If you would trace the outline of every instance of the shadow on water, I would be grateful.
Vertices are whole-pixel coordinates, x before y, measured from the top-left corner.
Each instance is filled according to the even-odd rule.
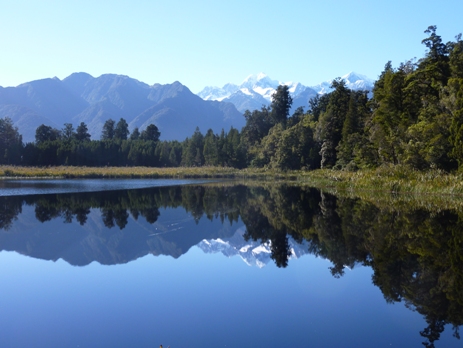
[[[183,208],[197,223],[204,217],[212,221],[218,219],[224,224],[233,224],[241,220],[245,226],[244,241],[258,241],[269,246],[271,258],[278,267],[287,267],[291,254],[290,239],[307,246],[307,252],[329,260],[332,264],[330,271],[334,277],[342,277],[346,268],[354,268],[359,265],[371,267],[373,271],[372,283],[379,288],[388,303],[404,302],[409,309],[419,312],[428,324],[420,333],[425,339],[424,346],[433,348],[447,324],[453,325],[453,335],[459,340],[459,328],[463,323],[463,214],[459,211],[445,208],[431,209],[411,204],[396,207],[349,197],[337,196],[314,189],[287,185],[262,186],[228,185],[188,185],[114,191],[45,195],[0,197],[0,249],[12,251],[38,258],[53,260],[61,258],[74,265],[83,266],[95,261],[105,264],[125,263],[147,254],[171,256],[177,258],[202,241],[231,237],[233,233],[230,229],[215,231],[205,229],[195,234],[179,229],[163,233],[150,228],[166,208]],[[74,231],[55,228],[41,234],[31,228],[23,230],[16,227],[21,221],[22,211],[33,211],[37,226],[49,221],[60,221],[66,224],[76,223],[88,227],[96,211],[103,226]],[[129,220],[138,221],[140,228],[127,228]]]

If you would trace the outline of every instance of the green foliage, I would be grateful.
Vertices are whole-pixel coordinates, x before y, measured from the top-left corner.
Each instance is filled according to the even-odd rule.
[[[114,132],[114,138],[116,139],[123,140],[127,140],[129,134],[128,125],[125,119],[121,118],[116,125]]]
[[[274,124],[282,124],[284,129],[286,127],[286,123],[292,103],[292,99],[289,93],[289,87],[286,85],[279,85],[275,92],[272,96],[271,111],[270,116]]]
[[[204,150],[204,138],[200,131],[198,127],[197,127],[193,135],[190,139],[186,139],[184,143],[184,149],[182,157],[182,165],[187,166],[202,166],[204,163],[203,148]]]
[[[74,137],[75,138],[76,133],[75,133],[73,125],[70,123],[66,123],[65,122],[64,127],[61,132],[63,140],[71,141]]]
[[[115,130],[115,121],[111,119],[108,119],[104,124],[102,129],[101,140],[111,140],[114,138]]]
[[[13,126],[13,121],[7,117],[0,120],[0,164],[17,164],[21,162],[21,152],[23,144],[22,143],[22,137],[19,133],[17,128]]]
[[[140,139],[144,140],[153,141],[155,142],[159,140],[160,134],[159,129],[153,124],[151,124],[147,126],[145,130],[142,131],[140,135]]]
[[[359,157],[359,151],[364,147],[367,142],[364,130],[365,128],[365,121],[369,115],[369,111],[367,106],[368,98],[366,92],[357,91],[359,92],[351,91],[347,113],[343,124],[341,141],[336,149],[338,153],[336,165],[341,168],[354,169],[361,165]]]
[[[75,137],[77,141],[89,141],[91,137],[91,136],[88,132],[88,130],[87,125],[83,122],[82,121],[78,127],[77,126]]]
[[[252,146],[256,145],[261,139],[267,135],[271,127],[274,125],[270,115],[270,109],[264,106],[263,106],[261,110],[255,110],[251,113],[249,110],[245,111],[244,116],[246,120],[246,124],[242,131],[243,142],[247,147],[248,149]]]
[[[330,94],[330,98],[325,112],[320,115],[320,119],[317,125],[317,139],[322,144],[320,152],[321,158],[321,168],[332,168],[335,164],[337,160],[337,156],[336,149],[342,137],[342,130],[349,106],[350,95],[350,91],[346,86],[344,81],[340,79],[334,79],[331,86],[335,90]]]
[[[316,97],[312,98],[308,101],[309,107],[308,113],[312,115],[314,121],[318,121],[321,114],[326,111],[330,97],[330,94],[325,94],[321,96],[317,94]]]
[[[36,144],[40,145],[48,141],[55,141],[60,139],[61,137],[61,132],[58,130],[46,125],[42,124],[36,129],[35,140]]]
[[[212,129],[209,129],[206,134],[205,138],[204,139],[204,147],[203,152],[205,161],[205,165],[212,166],[217,166],[219,163],[219,158],[218,137],[213,133]]]
[[[138,127],[135,127],[130,136],[130,140],[138,140],[140,137],[140,133]]]

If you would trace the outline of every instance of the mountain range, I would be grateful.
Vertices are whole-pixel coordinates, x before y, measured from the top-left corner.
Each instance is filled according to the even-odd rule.
[[[221,88],[217,87],[206,87],[197,95],[206,100],[212,100],[230,102],[240,111],[260,109],[261,107],[270,105],[272,96],[276,89],[280,85],[287,85],[293,100],[293,104],[290,113],[291,114],[299,107],[307,108],[309,100],[317,95],[328,93],[332,90],[330,81],[323,82],[315,86],[307,87],[298,82],[285,82],[273,80],[263,73],[248,76],[240,85],[228,83]],[[366,90],[371,91],[375,81],[361,74],[350,72],[340,78],[345,82],[347,87],[353,90]]]
[[[15,221],[13,227],[6,231],[0,229],[0,251],[13,251],[35,258],[54,261],[62,259],[74,266],[84,266],[96,261],[104,265],[110,265],[127,263],[150,254],[155,256],[164,255],[178,258],[187,253],[195,245],[206,253],[221,253],[227,257],[238,256],[249,266],[263,267],[272,261],[271,257],[270,242],[248,241],[244,240],[245,227],[224,224],[218,219],[207,223],[207,228],[182,209],[162,209],[160,219],[152,225],[141,219],[128,218],[128,228],[108,228],[103,223],[101,210],[92,209],[84,225],[65,223],[59,219],[39,223],[35,217],[35,208],[31,206],[22,206],[22,212]],[[308,253],[307,241],[299,244],[289,237],[291,259],[298,258]]]
[[[203,134],[210,128],[217,134],[223,129],[227,131],[232,127],[240,129],[245,125],[245,119],[242,114],[246,110],[255,110],[270,105],[272,95],[280,84],[288,85],[293,101],[291,113],[300,106],[307,108],[309,99],[317,95],[329,92],[331,82],[324,82],[316,86],[308,87],[296,82],[281,82],[274,80],[262,73],[248,76],[240,86],[229,83],[220,88],[216,87],[206,87],[196,95],[179,82],[163,85],[159,84],[149,85],[124,75],[106,74],[96,77],[83,72],[72,74],[64,79],[50,78],[28,82],[15,87],[0,87],[0,118],[9,117],[22,135],[24,143],[35,141],[35,131],[41,123],[61,130],[65,123],[72,123],[76,128],[82,121],[86,124],[93,139],[99,139],[105,121],[109,119],[118,120],[123,117],[129,125],[130,132],[137,127],[141,131],[151,124],[155,124],[161,132],[161,140],[182,140],[192,135],[198,126]],[[353,72],[342,77],[348,87],[355,90],[372,90],[374,81],[364,76]]]
[[[64,79],[50,78],[28,82],[15,87],[0,88],[0,118],[9,117],[22,135],[24,143],[34,141],[36,128],[43,124],[59,129],[63,128],[64,123],[72,123],[76,128],[81,122],[85,122],[93,139],[99,139],[105,121],[109,119],[118,120],[123,117],[127,122],[131,132],[136,126],[141,130],[154,123],[160,131],[162,140],[182,140],[192,135],[197,126],[204,133],[211,127],[217,134],[223,129],[228,130],[232,126],[240,128],[244,125],[245,121],[241,113],[230,102],[206,101],[194,94],[185,86],[178,82],[163,85],[157,84],[150,86],[135,79],[122,75],[106,74],[96,78],[86,73],[75,73]]]

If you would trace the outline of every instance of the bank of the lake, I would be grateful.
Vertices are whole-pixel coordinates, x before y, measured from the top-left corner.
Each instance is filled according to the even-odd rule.
[[[463,173],[447,173],[440,170],[418,171],[405,166],[382,167],[375,169],[352,172],[336,170],[292,171],[283,172],[272,170],[247,168],[242,170],[224,167],[187,167],[165,168],[141,167],[84,167],[68,166],[46,167],[0,166],[0,177],[4,179],[21,178],[223,178],[296,181],[320,188],[330,188],[338,190],[354,190],[419,194],[463,195]]]

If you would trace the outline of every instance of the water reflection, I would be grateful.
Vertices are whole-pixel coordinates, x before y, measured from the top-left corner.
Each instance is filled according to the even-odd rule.
[[[227,255],[232,248],[246,254],[251,243],[259,242],[264,248],[260,250],[273,260],[278,267],[286,267],[292,254],[307,252],[331,260],[330,272],[335,277],[342,277],[346,269],[362,265],[373,268],[373,282],[382,292],[387,302],[403,302],[411,309],[423,315],[428,326],[421,331],[425,347],[433,347],[447,323],[452,325],[455,337],[459,339],[459,328],[463,323],[463,216],[460,211],[448,209],[433,210],[410,206],[397,209],[390,205],[368,203],[363,200],[336,196],[313,189],[284,185],[266,187],[237,185],[233,186],[208,186],[193,185],[131,190],[48,195],[0,197],[0,249],[51,260],[61,258],[74,265],[85,265],[95,261],[105,264],[125,263],[147,254],[179,257],[195,245],[208,252],[220,251]],[[223,227],[188,229],[182,229],[182,219],[175,208],[182,208],[197,224],[203,216]],[[161,214],[171,214],[170,225],[155,225]],[[30,219],[29,213],[34,214],[38,227],[50,223],[46,230],[40,230]],[[236,230],[227,227],[242,224],[246,227],[236,236]],[[73,228],[74,224],[82,225],[84,229]],[[129,221],[135,221],[132,227],[128,228]]]

